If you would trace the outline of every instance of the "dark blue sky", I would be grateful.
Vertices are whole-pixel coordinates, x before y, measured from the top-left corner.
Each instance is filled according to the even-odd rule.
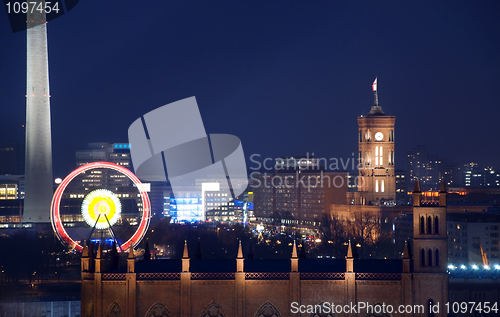
[[[500,18],[500,1],[307,1],[257,0],[247,1],[111,0],[107,1],[82,1],[71,11],[48,24],[53,143],[55,176],[64,177],[74,166],[74,151],[92,141],[127,142],[127,128],[136,118],[162,105],[196,95],[207,133],[232,133],[241,139],[246,156],[257,153],[265,157],[313,152],[320,157],[349,157],[357,148],[357,116],[368,113],[373,102],[372,81],[378,75],[380,103],[387,115],[396,115],[396,168],[406,168],[405,154],[408,148],[425,143],[431,151],[460,164],[471,160],[500,167]],[[12,33],[4,10],[0,15],[0,49],[1,65],[0,88],[0,142],[19,139],[25,118],[26,32]]]

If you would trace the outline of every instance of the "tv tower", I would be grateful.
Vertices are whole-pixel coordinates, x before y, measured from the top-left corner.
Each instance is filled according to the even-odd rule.
[[[45,10],[28,10],[27,17],[27,80],[26,103],[26,145],[25,168],[25,192],[23,222],[50,222],[50,209],[53,190],[51,131],[48,64],[46,20]],[[43,8],[46,1],[36,1],[42,3]]]

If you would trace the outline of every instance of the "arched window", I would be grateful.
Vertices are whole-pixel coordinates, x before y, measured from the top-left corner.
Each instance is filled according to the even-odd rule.
[[[217,303],[213,302],[211,302],[204,310],[201,315],[203,317],[226,317],[226,316],[221,307]]]
[[[439,220],[438,216],[435,217],[434,226],[434,232],[435,234],[439,234]]]
[[[420,264],[421,266],[425,266],[425,250],[423,249],[421,249],[421,257],[420,255],[421,259],[420,258],[421,262],[420,260],[421,263]]]
[[[428,266],[432,266],[432,251],[430,248],[428,251]]]
[[[435,252],[435,266],[439,267],[440,266],[439,259],[439,249],[436,249]]]
[[[123,317],[121,307],[115,302],[114,302],[111,307],[108,314],[108,317]]]
[[[260,316],[264,316],[281,317],[281,315],[275,306],[269,302],[267,302],[263,304],[257,312],[255,316],[260,317]]]
[[[151,307],[146,314],[146,317],[171,317],[171,315],[168,309],[162,304],[158,302],[151,306]]]
[[[428,216],[427,219],[427,234],[432,234],[432,220],[431,216]]]
[[[423,216],[421,216],[420,219],[420,234],[425,234],[425,220]]]

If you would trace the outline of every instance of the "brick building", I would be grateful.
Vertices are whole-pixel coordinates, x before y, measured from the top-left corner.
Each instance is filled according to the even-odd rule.
[[[379,311],[383,305],[398,310],[401,304],[424,308],[426,312],[417,315],[427,315],[429,303],[444,303],[448,301],[448,280],[446,254],[446,191],[441,191],[439,200],[432,204],[421,204],[418,188],[414,193],[414,235],[415,257],[411,255],[410,249],[406,246],[401,260],[366,260],[357,258],[356,247],[349,245],[346,259],[298,259],[296,245],[292,247],[290,260],[259,260],[248,257],[244,258],[241,243],[235,260],[213,260],[191,259],[185,244],[182,259],[136,261],[133,250],[129,251],[126,267],[106,271],[106,262],[101,246],[95,255],[86,246],[82,255],[82,316],[121,316],[125,317],[140,316],[152,317],[169,316],[258,317],[319,316],[352,316],[357,314],[317,312],[304,314],[293,313],[297,305],[321,305],[332,302],[336,305],[357,305],[362,302],[373,306],[372,310]],[[412,316],[408,313],[400,314],[396,311],[379,314],[368,311],[360,311],[357,316]],[[433,316],[446,316],[443,310]]]

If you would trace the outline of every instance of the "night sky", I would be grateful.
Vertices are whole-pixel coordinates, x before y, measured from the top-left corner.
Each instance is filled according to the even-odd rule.
[[[329,0],[289,1],[277,0],[253,1],[108,0],[104,1],[81,1],[74,9],[48,24],[50,80],[54,163],[54,177],[63,177],[75,167],[74,152],[87,146],[89,142],[127,142],[129,125],[140,116],[160,106],[192,96],[196,96],[207,133],[226,133],[236,135],[241,139],[249,167],[254,166],[248,158],[255,153],[268,157],[314,153],[316,157],[350,157],[357,149],[357,116],[368,113],[373,102],[372,82],[377,75],[380,104],[387,115],[396,115],[396,169],[406,169],[406,151],[415,145],[426,144],[432,152],[457,163],[472,161],[500,168],[500,1],[345,1]],[[21,141],[25,114],[26,64],[26,32],[11,33],[6,12],[0,12],[0,133],[0,142]]]

